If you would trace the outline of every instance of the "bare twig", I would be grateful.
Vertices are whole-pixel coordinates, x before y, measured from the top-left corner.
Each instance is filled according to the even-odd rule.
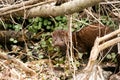
[[[73,50],[72,46],[73,48],[72,41],[72,15],[69,15],[68,17],[69,21],[68,19],[69,32],[68,30],[69,34],[69,43],[70,41],[69,46],[70,52],[69,52],[71,56],[70,55],[70,60],[74,69],[73,78],[75,80],[75,73],[76,67],[74,63],[74,58],[73,60],[74,56],[73,54]]]

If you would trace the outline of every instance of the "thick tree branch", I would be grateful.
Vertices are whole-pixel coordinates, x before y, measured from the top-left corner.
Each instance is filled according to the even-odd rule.
[[[71,14],[75,12],[78,12],[84,9],[85,8],[92,6],[100,2],[101,1],[103,0],[72,0],[74,1],[70,1],[66,3],[65,3],[60,6],[47,5],[39,6],[35,8],[30,9],[30,10],[27,12],[31,14],[29,14],[30,17],[43,16],[44,17],[55,16],[67,14]]]
[[[17,15],[18,16],[24,16],[26,14],[27,17],[35,17],[39,16],[43,17],[47,17],[54,16],[52,17],[60,15],[71,14],[75,12],[78,12],[86,8],[94,5],[104,0],[72,0],[74,1],[70,1],[63,4],[59,6],[55,6],[55,4],[52,4],[42,5],[28,9],[23,10],[19,11],[15,10],[11,13],[15,13],[11,15],[15,16],[16,13]],[[1,14],[3,13],[0,14],[1,16],[4,15],[8,15],[8,13],[6,14]]]

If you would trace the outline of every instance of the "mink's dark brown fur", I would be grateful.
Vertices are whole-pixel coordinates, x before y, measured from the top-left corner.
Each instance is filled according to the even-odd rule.
[[[72,33],[72,40],[74,48],[76,48],[79,52],[83,53],[88,52],[86,53],[90,53],[91,50],[94,44],[94,42],[97,36],[100,37],[105,35],[113,31],[112,29],[106,26],[104,26],[97,24],[92,24],[94,25],[90,25],[85,27],[78,31]],[[69,40],[68,35],[68,31],[64,30],[57,30],[52,33],[53,43],[54,46],[59,46],[63,53],[64,52],[66,51],[66,46]],[[116,50],[113,50],[113,52],[116,51],[117,53],[117,49],[115,46]]]

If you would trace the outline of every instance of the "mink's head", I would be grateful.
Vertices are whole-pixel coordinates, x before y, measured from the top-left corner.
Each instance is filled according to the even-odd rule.
[[[52,35],[53,42],[53,46],[58,46],[62,48],[66,47],[67,44],[69,39],[68,35],[68,31],[64,30],[57,30],[53,32]]]

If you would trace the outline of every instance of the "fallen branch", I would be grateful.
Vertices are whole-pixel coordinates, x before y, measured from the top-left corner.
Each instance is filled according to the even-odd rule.
[[[36,74],[37,73],[33,70],[27,67],[24,63],[19,60],[15,58],[12,58],[7,55],[6,54],[6,53],[0,51],[0,57],[1,59],[5,59],[11,62],[13,62],[13,63],[18,65],[19,67],[20,68],[26,72],[28,74],[32,76],[35,76]],[[18,67],[17,66],[17,68],[18,68]]]

